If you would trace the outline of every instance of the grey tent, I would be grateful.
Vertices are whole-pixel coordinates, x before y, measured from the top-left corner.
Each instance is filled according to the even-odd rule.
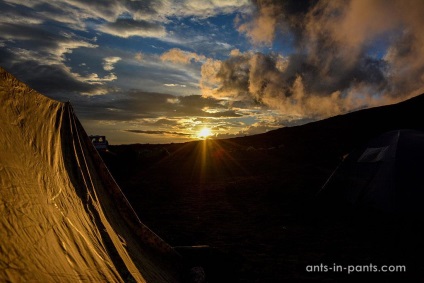
[[[416,130],[401,129],[385,133],[373,139],[347,156],[327,181],[320,192],[320,196],[331,198],[332,202],[342,206],[362,210],[393,214],[400,216],[417,216],[424,212],[424,133]]]

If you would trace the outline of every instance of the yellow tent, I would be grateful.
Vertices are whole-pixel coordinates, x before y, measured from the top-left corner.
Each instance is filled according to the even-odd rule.
[[[74,113],[70,103],[63,103],[52,100],[31,89],[0,68],[0,282],[178,282],[179,278],[178,255],[172,248],[141,223],[100,158]]]

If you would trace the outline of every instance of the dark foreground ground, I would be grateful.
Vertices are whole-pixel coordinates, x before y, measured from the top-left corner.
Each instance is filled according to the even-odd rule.
[[[343,155],[371,138],[389,130],[403,128],[423,129],[424,96],[400,104],[361,111],[302,126],[282,129],[261,135],[227,140],[210,140],[180,144],[152,145],[131,145],[111,146],[109,151],[101,155],[142,221],[172,246],[208,245],[215,248],[197,259],[205,267],[209,282],[356,282],[360,281],[413,282],[423,279],[424,263],[421,244],[422,234],[416,228],[420,225],[399,223],[387,216],[360,215],[318,200],[316,194],[340,162]],[[348,265],[360,265],[355,269],[364,271],[372,264],[378,268],[385,264],[406,265],[406,273],[361,272],[348,274],[347,270],[336,272],[329,270],[325,271],[325,266],[334,268],[333,264],[348,268]],[[312,265],[317,266],[314,272],[306,272]]]

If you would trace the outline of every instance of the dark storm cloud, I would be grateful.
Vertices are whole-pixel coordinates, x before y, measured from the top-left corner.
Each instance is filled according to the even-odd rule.
[[[94,85],[83,82],[75,78],[59,64],[53,65],[41,64],[33,60],[27,60],[23,61],[17,54],[5,49],[0,49],[0,65],[5,67],[6,70],[14,74],[18,79],[23,81],[31,87],[41,93],[60,100],[67,100],[81,93],[94,93],[99,91],[103,91],[103,87],[98,85]]]
[[[349,1],[285,1],[259,0],[254,2],[257,8],[253,18],[240,18],[236,23],[238,30],[250,39],[252,43],[259,45],[270,45],[275,41],[284,41],[284,37],[295,37],[294,51],[285,57],[272,54],[234,52],[230,58],[215,65],[214,76],[209,72],[204,80],[215,86],[212,92],[210,87],[205,93],[217,97],[244,98],[260,104],[279,109],[284,113],[322,117],[341,113],[361,107],[395,102],[420,93],[424,91],[424,78],[422,74],[424,70],[424,36],[421,29],[424,24],[424,2],[419,0],[397,1],[367,1],[363,0]],[[276,39],[277,34],[282,37]]]
[[[36,47],[50,48],[56,45],[59,38],[63,38],[63,36],[58,35],[48,31],[44,29],[39,25],[33,25],[25,23],[16,23],[0,22],[0,36],[2,39],[14,41],[16,40],[29,41],[34,44],[36,44]]]
[[[15,24],[19,23],[24,24],[38,24],[42,22],[44,20],[40,19],[39,15],[33,13],[33,11],[29,9],[18,9],[13,5],[8,4],[3,2],[0,2],[0,9],[2,12],[2,17],[1,22],[15,23]]]
[[[56,97],[60,99],[66,96],[71,96],[76,93],[91,94],[105,93],[104,82],[116,79],[115,75],[111,73],[101,77],[93,73],[84,76],[74,72],[71,68],[66,65],[66,55],[72,53],[73,50],[79,48],[95,48],[97,47],[92,40],[79,36],[59,24],[52,26],[46,26],[44,23],[45,19],[42,15],[37,19],[30,17],[10,22],[9,19],[17,18],[19,15],[29,13],[25,8],[21,11],[10,14],[0,20],[0,42],[2,42],[0,61],[1,66],[35,89],[47,95]],[[11,6],[5,5],[6,8]]]
[[[59,66],[51,65],[40,65],[34,62],[27,62],[24,64],[14,65],[14,73],[20,77],[26,77],[26,83],[33,88],[42,93],[48,95],[57,94],[61,92],[66,93],[89,93],[104,92],[105,90],[102,86],[89,84],[76,79],[71,76]]]

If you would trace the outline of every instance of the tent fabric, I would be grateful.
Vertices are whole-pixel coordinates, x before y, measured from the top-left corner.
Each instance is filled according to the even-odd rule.
[[[332,175],[321,190],[321,194],[346,204],[350,207],[400,215],[411,215],[424,212],[424,207],[422,203],[424,199],[424,176],[421,172],[424,168],[424,133],[418,130],[402,129],[385,133],[373,139],[366,144],[350,153]]]
[[[384,147],[374,148],[373,147],[369,148],[366,149],[363,154],[359,157],[358,162],[375,162],[382,161],[385,157],[389,147],[387,146]]]
[[[70,103],[63,103],[52,100],[31,89],[0,68],[0,273],[1,282],[155,282],[179,282],[179,256],[172,248],[144,225],[139,220],[99,156],[73,111]]]

